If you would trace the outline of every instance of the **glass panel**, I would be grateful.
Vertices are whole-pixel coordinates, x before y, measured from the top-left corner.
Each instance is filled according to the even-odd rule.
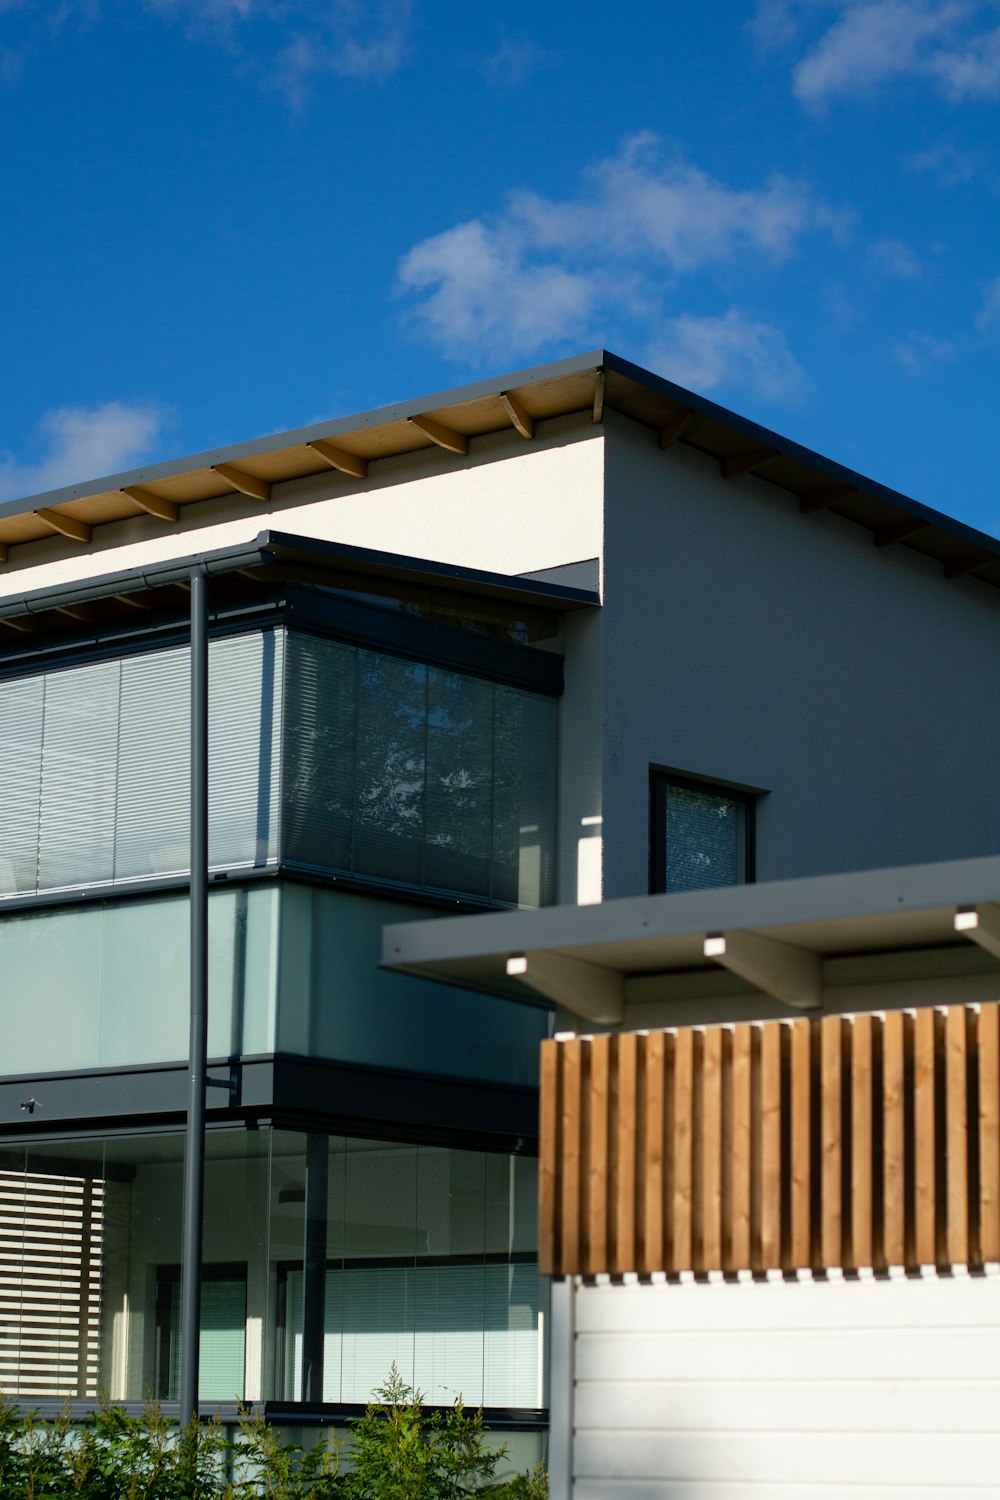
[[[424,884],[486,896],[490,895],[490,866],[493,807],[493,717],[494,685],[477,679],[432,668],[428,673],[427,713],[426,840]]]
[[[356,872],[419,885],[423,879],[423,858],[427,673],[425,665],[368,651],[359,652],[355,858]]]
[[[50,674],[45,683],[39,858],[39,887],[45,889],[109,881],[113,878],[120,662],[107,662]]]
[[[276,856],[280,774],[275,758],[281,750],[277,730],[284,632],[266,631],[214,641],[210,650],[210,721],[209,768],[210,802],[209,852],[212,865],[263,865]]]
[[[119,730],[115,863],[116,880],[185,871],[188,865],[189,813],[189,657],[186,648],[123,659],[121,666],[121,696]]]
[[[328,1250],[325,1295],[315,1315],[323,1318],[323,1400],[364,1403],[388,1375],[391,1364],[430,1401],[449,1404],[460,1394],[466,1402],[534,1408],[541,1405],[541,1287],[534,1263],[534,1247],[512,1248],[523,1232],[517,1220],[534,1188],[534,1162],[442,1148],[329,1138]],[[283,1391],[286,1399],[301,1399],[305,1283],[300,1239],[297,1259],[279,1271],[284,1317],[282,1345]],[[277,1213],[296,1191],[291,1181],[306,1161],[282,1155]]]
[[[0,686],[0,766],[4,767],[0,781],[0,894],[32,892],[36,887],[37,876],[43,709],[43,683],[39,677],[7,682]]]
[[[282,837],[284,858],[330,870],[352,868],[352,827],[354,800],[355,723],[358,653],[354,647],[312,636],[294,633],[287,638],[288,662],[284,732],[284,791]]]
[[[736,884],[743,878],[740,863],[742,851],[744,806],[740,801],[712,791],[704,792],[678,785],[669,785],[666,794],[666,890],[671,891],[696,890]]]
[[[282,887],[277,1050],[383,1067],[536,1085],[538,1044],[549,1033],[550,1013],[545,1009],[489,995],[470,995],[454,988],[379,969],[382,925],[411,918],[427,920],[429,909],[347,892],[318,890],[289,884]]]
[[[0,919],[0,1066],[5,1074],[49,1072],[98,1066],[129,1066],[178,1060],[187,1055],[189,910],[186,897],[172,895],[12,914]],[[212,891],[209,904],[209,1054],[214,1057],[273,1051],[278,888],[270,886]]]
[[[493,898],[526,907],[549,904],[555,900],[555,865],[558,761],[557,737],[558,703],[552,699],[499,685],[496,689],[493,884]]]

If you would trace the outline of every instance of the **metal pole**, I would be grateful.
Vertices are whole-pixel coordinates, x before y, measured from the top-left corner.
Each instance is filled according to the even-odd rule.
[[[207,577],[197,568],[190,574],[190,640],[191,694],[190,737],[190,1028],[187,1124],[185,1148],[181,1290],[181,1351],[180,1424],[183,1429],[197,1413],[200,1340],[206,1101],[208,953],[208,632]]]
[[[308,1402],[323,1402],[324,1377],[325,1309],[328,1218],[329,1144],[327,1134],[311,1132],[308,1136],[305,1200],[303,1301],[303,1332],[301,1356],[301,1400]]]

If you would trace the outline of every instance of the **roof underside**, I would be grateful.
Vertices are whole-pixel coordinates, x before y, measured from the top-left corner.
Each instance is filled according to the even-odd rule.
[[[60,534],[84,548],[92,543],[96,527],[145,515],[158,524],[175,522],[186,507],[228,496],[250,497],[267,506],[273,486],[334,469],[350,483],[365,484],[372,463],[437,446],[453,453],[459,463],[474,438],[513,429],[530,443],[536,423],[559,416],[588,413],[596,424],[612,409],[656,431],[664,448],[678,441],[716,459],[727,477],[750,473],[794,495],[804,513],[828,510],[869,529],[877,546],[904,545],[939,562],[948,577],[974,575],[1000,588],[1000,542],[841,466],[606,351],[596,352],[411,402],[65,488],[0,505],[0,567],[14,559],[18,546]]]
[[[533,989],[579,1014],[604,1021],[613,1017],[596,1011],[612,992],[637,999],[653,980],[719,976],[725,989],[734,973],[755,988],[793,1005],[808,1003],[794,987],[807,985],[811,967],[822,990],[822,965],[855,961],[854,979],[883,955],[914,955],[916,966],[903,971],[911,980],[928,954],[954,953],[958,965],[945,963],[950,979],[967,967],[992,974],[1000,994],[1000,857],[988,858],[611,901],[599,906],[570,906],[394,925],[383,928],[383,966],[472,989],[523,996]],[[780,991],[791,975],[791,989]]]

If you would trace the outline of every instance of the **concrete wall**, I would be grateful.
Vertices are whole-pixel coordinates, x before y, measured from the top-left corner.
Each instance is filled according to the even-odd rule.
[[[649,765],[759,789],[757,878],[770,879],[983,855],[1000,850],[1000,696],[992,689],[1000,653],[1000,594],[973,580],[945,581],[939,565],[902,548],[875,549],[868,531],[832,514],[801,515],[794,497],[754,476],[723,480],[717,462],[680,444],[661,452],[654,433],[611,412],[606,418],[607,504],[603,620],[604,731],[603,812],[605,898],[634,894],[647,888]]]

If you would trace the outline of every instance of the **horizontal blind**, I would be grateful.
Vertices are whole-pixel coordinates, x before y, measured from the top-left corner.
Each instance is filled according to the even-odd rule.
[[[326,1402],[366,1403],[387,1378],[394,1362],[405,1380],[430,1403],[448,1405],[460,1396],[466,1404],[535,1408],[540,1406],[540,1281],[534,1264],[456,1263],[451,1264],[330,1268],[326,1284],[323,1391]],[[301,1400],[302,1272],[293,1270],[287,1277],[286,1379],[288,1399]]]
[[[284,633],[270,630],[214,641],[210,649],[209,820],[209,854],[212,865],[262,865],[277,855],[277,826],[280,788],[280,739],[276,731],[279,721]]]
[[[43,710],[43,683],[41,677],[10,681],[0,688],[0,880],[0,895],[35,891],[37,877]]]
[[[14,1397],[97,1397],[99,1340],[104,1219],[104,1183],[98,1178],[0,1171],[0,1390]]]
[[[49,674],[45,684],[39,861],[39,888],[48,889],[108,881],[113,878],[115,806],[120,674],[120,662],[103,662]]]
[[[122,879],[186,871],[188,864],[189,820],[189,655],[185,648],[126,658],[121,664],[121,702],[117,788],[115,879]]]

